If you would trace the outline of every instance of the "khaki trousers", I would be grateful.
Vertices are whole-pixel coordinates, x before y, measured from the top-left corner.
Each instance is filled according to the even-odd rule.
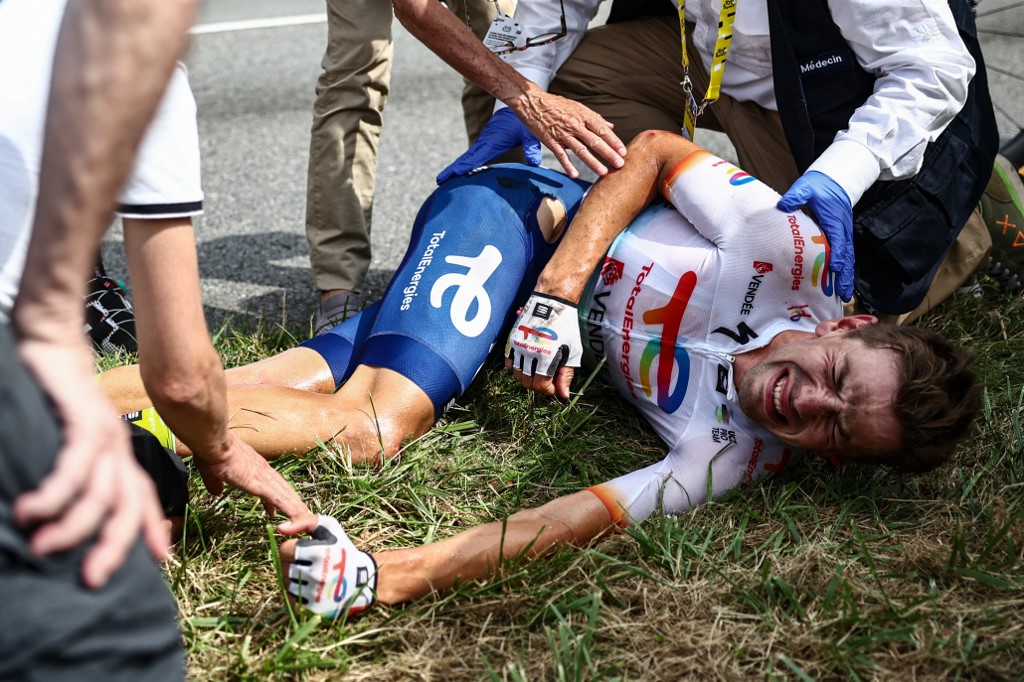
[[[612,24],[589,30],[574,53],[559,71],[550,88],[551,92],[576,100],[593,109],[615,125],[615,132],[627,142],[640,132],[650,129],[680,132],[683,126],[684,96],[680,83],[684,76],[680,51],[681,47],[677,17],[669,16]],[[736,148],[739,166],[780,193],[787,191],[798,175],[778,114],[751,102],[740,102],[724,94],[697,120],[695,138],[699,144],[701,129],[724,132]],[[985,260],[992,242],[984,223],[976,210],[942,264],[925,299],[917,309],[905,315],[887,317],[902,323],[911,321],[950,296]],[[708,74],[692,41],[688,41],[690,78],[700,96],[707,90]]]
[[[321,65],[322,72],[317,82],[311,133],[307,186],[306,229],[315,289],[322,291],[337,289],[360,291],[369,267],[371,255],[370,236],[378,145],[383,123],[382,115],[389,93],[393,55],[392,28],[393,14],[390,2],[382,0],[327,0],[328,42]],[[492,114],[494,100],[487,92],[467,82],[461,95],[469,141],[473,141]],[[487,0],[449,0],[448,7],[462,20],[468,11],[473,31],[482,38],[495,15],[495,4]]]

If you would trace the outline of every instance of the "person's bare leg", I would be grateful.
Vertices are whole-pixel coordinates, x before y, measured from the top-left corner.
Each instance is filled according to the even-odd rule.
[[[424,392],[409,379],[391,370],[360,365],[337,393],[329,366],[319,353],[300,346],[256,363],[227,370],[229,427],[265,457],[272,458],[288,453],[303,453],[333,440],[344,445],[355,462],[376,462],[396,454],[405,438],[424,434],[434,424],[434,407]],[[143,388],[136,365],[109,370],[101,375],[100,383],[117,408],[123,415],[152,405]],[[176,451],[183,457],[192,454],[180,441]]]
[[[229,369],[225,373],[228,386],[243,385],[272,385],[328,394],[334,392],[335,385],[329,366],[320,354],[307,348],[297,347],[254,363]],[[151,402],[143,387],[138,365],[127,365],[108,370],[99,375],[99,384],[121,415],[151,406]]]
[[[498,572],[503,560],[531,559],[547,555],[563,546],[581,547],[606,534],[613,526],[612,518],[599,498],[589,491],[582,491],[553,500],[540,507],[516,512],[504,522],[494,522],[472,528],[455,536],[420,547],[372,553],[377,566],[376,600],[383,604],[400,604],[419,598],[433,591],[443,591],[458,581],[483,579]],[[282,575],[289,576],[289,567],[294,557],[296,541],[290,540],[281,545]]]
[[[434,424],[434,407],[427,395],[409,379],[389,369],[360,365],[337,393],[330,395],[271,385],[231,386],[228,391],[230,417],[228,425],[265,457],[274,457],[286,453],[302,453],[333,440],[344,445],[355,462],[376,462],[396,454],[405,438],[421,436]]]

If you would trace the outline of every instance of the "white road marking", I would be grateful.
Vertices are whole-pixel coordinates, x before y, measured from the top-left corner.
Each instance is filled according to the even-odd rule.
[[[192,35],[219,33],[258,29],[283,27],[322,23],[327,21],[326,13],[300,15],[211,23],[194,26],[190,31]]]

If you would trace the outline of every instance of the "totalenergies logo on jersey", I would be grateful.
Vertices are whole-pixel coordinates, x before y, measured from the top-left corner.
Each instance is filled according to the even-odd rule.
[[[733,168],[726,171],[730,173],[729,183],[734,186],[740,186],[755,181],[754,177],[737,168]]]
[[[831,297],[834,291],[833,283],[834,275],[829,269],[830,255],[830,245],[823,234],[812,235],[810,240],[813,244],[823,246],[825,250],[815,256],[811,264],[811,281],[813,286],[820,287],[825,295]],[[805,241],[802,236],[799,222],[795,215],[788,215],[788,220],[794,247],[794,261],[791,273],[793,277],[791,291],[798,291],[805,276],[804,265],[810,258],[810,253],[805,259]]]
[[[745,470],[745,483],[748,485],[753,482],[758,463],[763,449],[763,441],[759,438],[755,438],[754,445]]]
[[[804,278],[804,257],[805,241],[803,238],[799,222],[795,215],[788,215],[787,218],[793,241],[794,255],[793,265],[791,269],[792,281],[791,291],[798,291]]]
[[[791,451],[788,447],[783,450],[782,457],[778,463],[767,462],[763,464],[763,468],[770,473],[777,474],[781,472],[789,464],[791,457]]]
[[[712,167],[727,166],[724,170],[729,177],[729,184],[735,186],[741,186],[757,179],[742,170],[732,165],[726,161],[721,160],[711,165]]]
[[[645,324],[653,326],[662,325],[662,333],[659,338],[650,340],[641,354],[640,365],[640,378],[641,386],[648,397],[652,396],[653,388],[657,389],[656,401],[661,409],[667,413],[672,413],[680,407],[686,395],[689,376],[689,357],[685,348],[677,345],[681,323],[697,283],[696,273],[691,271],[684,274],[679,280],[671,298],[665,306],[647,311],[641,316]],[[659,361],[653,387],[651,377],[651,371],[655,358]],[[678,367],[674,387],[672,382],[673,370]]]
[[[763,452],[763,441],[759,438],[755,438],[754,445],[745,470],[744,483],[748,485],[752,483],[755,479],[759,461]],[[776,474],[782,471],[788,464],[791,458],[791,450],[788,448],[784,448],[780,462],[766,462],[762,464],[762,469],[772,474]]]
[[[830,246],[825,236],[820,234],[811,237],[812,243],[824,246],[824,251],[816,256],[812,266],[812,286],[820,286],[825,296],[831,297],[834,292],[834,273],[829,269],[830,257]]]

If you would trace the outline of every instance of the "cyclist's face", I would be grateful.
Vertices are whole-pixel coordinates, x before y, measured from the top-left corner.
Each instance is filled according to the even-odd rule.
[[[787,444],[828,455],[885,453],[897,451],[900,445],[901,429],[892,408],[898,385],[895,353],[888,349],[871,348],[840,331],[785,343],[743,375],[739,389],[740,404],[745,414]]]

